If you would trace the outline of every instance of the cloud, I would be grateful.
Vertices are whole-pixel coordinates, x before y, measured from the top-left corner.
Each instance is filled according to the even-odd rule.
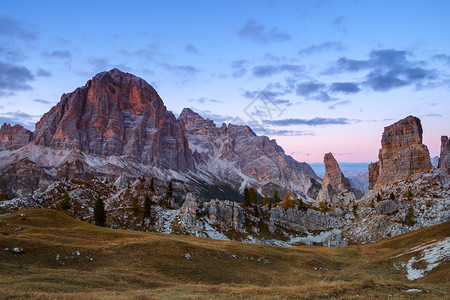
[[[281,130],[269,128],[261,127],[254,127],[256,128],[252,128],[252,130],[259,135],[276,136],[315,136],[315,134],[311,132],[307,131],[287,130]]]
[[[350,82],[334,82],[336,83],[332,83],[329,89],[331,93],[332,92],[337,93],[352,94],[360,92],[361,90],[358,85],[358,83]]]
[[[4,47],[0,47],[0,57],[1,57],[5,60],[11,62],[16,62],[23,61],[26,57],[22,50],[15,47],[9,47],[11,48]]]
[[[442,114],[434,113],[428,113],[430,114],[421,115],[421,117],[443,117],[443,116]]]
[[[271,29],[266,29],[266,26],[252,19],[248,19],[244,26],[238,30],[237,34],[239,38],[263,44],[266,44],[272,42],[281,42],[286,41],[291,39],[291,36],[285,32],[281,31],[276,27],[272,27]]]
[[[342,16],[338,16],[332,20],[332,24],[335,29],[341,31],[345,33],[346,31],[345,21],[346,21],[345,17]]]
[[[232,76],[235,78],[239,78],[243,76],[247,73],[247,69],[248,61],[246,60],[235,60],[231,62],[231,67],[233,71],[232,72]]]
[[[33,102],[34,102],[47,105],[50,104],[51,104],[51,102],[46,100],[38,99],[34,99]]]
[[[201,70],[190,65],[174,65],[167,63],[161,63],[160,66],[164,69],[168,71],[174,72],[179,74],[187,76],[191,76],[201,72]]]
[[[51,77],[52,75],[52,73],[51,72],[41,68],[39,68],[36,73],[36,76],[43,77]]]
[[[13,38],[17,38],[26,41],[33,41],[38,38],[39,34],[36,30],[32,30],[27,28],[22,25],[17,21],[11,18],[12,17],[8,14],[0,12],[0,36],[3,36]]]
[[[343,125],[350,124],[351,122],[352,121],[346,118],[324,118],[302,119],[294,119],[290,118],[292,119],[272,120],[265,120],[264,123],[266,124],[280,126],[304,125],[310,126],[333,125]]]
[[[312,45],[302,49],[297,53],[300,55],[308,55],[320,52],[337,51],[342,51],[346,49],[344,45],[340,42],[334,41],[329,41],[319,44]]]
[[[49,52],[45,52],[44,55],[45,56],[49,58],[62,59],[70,59],[72,58],[72,54],[71,51],[67,50],[54,50],[56,51]]]
[[[203,97],[202,98],[196,99],[190,99],[189,102],[194,102],[202,104],[207,103],[221,103],[223,102],[215,99],[211,99]]]
[[[342,101],[335,103],[334,104],[329,106],[328,108],[332,110],[334,110],[340,106],[344,106],[350,103],[350,101],[346,100],[344,101]]]
[[[321,90],[325,88],[325,84],[311,81],[307,82],[304,82],[296,85],[296,94],[300,96],[309,97],[314,94],[318,94]]]
[[[198,50],[193,44],[190,43],[185,46],[185,51],[190,54],[199,55],[200,55],[200,52]]]
[[[0,95],[8,95],[12,94],[17,91],[29,90],[33,88],[27,83],[35,79],[35,78],[31,71],[27,68],[23,66],[17,66],[12,64],[0,62]]]
[[[370,88],[376,91],[388,91],[400,87],[414,85],[417,89],[425,86],[432,80],[437,78],[436,70],[424,68],[424,62],[420,61],[415,61],[408,59],[409,53],[405,51],[392,49],[382,49],[380,50],[372,50],[369,55],[369,59],[365,60],[356,60],[343,57],[337,60],[335,66],[327,71],[331,74],[350,72],[368,71],[364,79],[361,84]]]
[[[434,55],[432,58],[432,59],[441,61],[448,65],[450,65],[450,55],[444,54],[437,54],[439,55]]]
[[[16,112],[12,112],[0,113],[0,124],[7,123],[14,125],[12,124],[19,124],[30,130],[34,130],[35,124],[39,119],[42,116],[38,115],[32,115],[19,111],[14,111]]]
[[[304,71],[304,67],[299,65],[283,64],[281,65],[266,65],[256,66],[252,69],[252,73],[254,76],[259,78],[271,76],[282,72],[288,72],[295,75],[298,75]]]

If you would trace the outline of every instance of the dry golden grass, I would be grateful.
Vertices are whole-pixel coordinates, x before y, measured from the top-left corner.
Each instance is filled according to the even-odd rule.
[[[435,269],[426,277],[414,282],[406,281],[405,272],[394,268],[393,263],[406,261],[412,254],[391,258],[414,246],[448,237],[450,222],[370,245],[333,248],[307,246],[286,248],[265,245],[220,241],[201,238],[100,228],[51,210],[27,209],[9,216],[0,217],[0,299],[7,299],[246,299],[413,299],[417,298],[438,299],[449,299],[449,265],[445,263]],[[23,247],[25,253],[16,255],[3,248]],[[408,288],[420,288],[424,293],[405,293]],[[19,217],[21,212],[27,214],[26,218]],[[21,231],[12,231],[18,227],[22,227]],[[262,258],[270,263],[263,263]],[[190,259],[185,258],[190,253]]]

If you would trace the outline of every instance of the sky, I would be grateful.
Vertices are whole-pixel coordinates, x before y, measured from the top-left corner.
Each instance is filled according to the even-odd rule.
[[[115,68],[142,77],[156,89],[167,107],[177,116],[183,108],[189,107],[205,118],[212,119],[219,127],[223,122],[249,125],[257,134],[268,136],[284,148],[285,152],[300,161],[321,162],[325,153],[332,152],[339,162],[372,162],[377,160],[383,128],[409,115],[421,118],[425,142],[432,156],[439,155],[441,135],[450,135],[450,40],[448,31],[450,27],[450,1],[442,0],[421,1],[409,0],[369,1],[345,0],[271,1],[113,1],[0,1],[0,123],[21,124],[32,131],[39,118],[60,100],[61,95],[82,86],[97,73]]]

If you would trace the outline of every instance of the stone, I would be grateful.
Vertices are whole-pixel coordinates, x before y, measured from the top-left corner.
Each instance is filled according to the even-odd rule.
[[[63,94],[59,103],[46,113],[36,125],[36,129],[33,135],[33,140],[36,145],[60,149],[75,150],[89,154],[104,156],[121,156],[129,160],[175,170],[194,170],[195,168],[186,137],[184,123],[177,120],[173,114],[167,110],[157,92],[144,80],[131,74],[122,72],[116,68],[110,71],[97,74],[83,86],[68,94]]]
[[[422,144],[422,134],[423,132],[420,120],[417,117],[409,116],[391,125],[384,128],[381,142],[382,146],[379,152],[379,160],[377,164],[371,164],[369,167],[369,179],[371,188],[382,188],[400,181],[408,180],[412,175],[423,172],[428,171],[432,169],[428,148]]]
[[[399,209],[399,203],[393,200],[385,200],[383,201],[377,202],[376,206],[376,210],[379,215],[383,214],[383,215],[392,213]]]
[[[20,125],[16,125],[12,126],[10,124],[4,123],[0,129],[0,151],[7,150],[15,150],[27,145],[30,141],[32,134],[32,132]]]
[[[443,169],[446,173],[450,175],[450,141],[447,136],[442,136],[441,139],[441,147],[438,168]]]
[[[341,204],[345,205],[354,202],[362,196],[362,192],[358,191],[351,186],[350,182],[343,174],[337,162],[332,153],[327,153],[324,157],[325,170],[325,174],[324,178],[322,182],[322,188],[319,193],[317,199],[317,203],[325,202],[332,206],[341,205]]]

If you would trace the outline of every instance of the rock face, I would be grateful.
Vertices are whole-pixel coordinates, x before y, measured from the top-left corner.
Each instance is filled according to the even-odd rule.
[[[369,166],[369,179],[371,188],[381,188],[392,184],[396,182],[405,180],[418,173],[431,170],[432,168],[428,148],[422,144],[422,128],[420,119],[412,116],[407,117],[385,128],[383,134],[381,143],[382,147],[379,152],[379,161],[377,165],[373,164]]]
[[[4,123],[0,129],[0,151],[5,150],[15,150],[21,148],[29,143],[31,138],[32,132],[25,128],[20,125],[16,125],[12,126],[9,124]]]
[[[266,193],[270,195],[276,190],[282,195],[289,190],[297,196],[304,198],[315,198],[320,188],[320,179],[308,164],[299,162],[284,153],[283,149],[274,141],[265,136],[258,136],[247,126],[224,124],[219,128],[211,120],[203,118],[191,110],[186,108],[182,112],[178,119],[183,120],[186,125],[187,136],[197,168],[201,169],[215,178],[220,178],[234,187],[242,191],[247,186],[254,186],[261,189],[262,194]]]
[[[105,156],[122,156],[129,160],[175,170],[183,170],[194,169],[194,165],[185,135],[184,124],[176,120],[173,114],[167,110],[157,92],[144,80],[128,73],[124,73],[116,69],[107,72],[103,72],[98,74],[84,86],[68,94],[63,94],[59,103],[43,116],[36,125],[36,129],[33,135],[34,143],[38,145],[59,149],[77,150],[84,153]]]
[[[337,162],[332,153],[327,153],[324,157],[325,171],[325,175],[322,183],[322,187],[317,198],[317,203],[325,202],[334,206],[342,204],[347,204],[353,202],[362,196],[361,193],[352,188],[350,182],[343,174]]]
[[[442,136],[441,139],[441,150],[439,160],[438,168],[440,168],[444,170],[450,175],[450,141],[447,136]]]

